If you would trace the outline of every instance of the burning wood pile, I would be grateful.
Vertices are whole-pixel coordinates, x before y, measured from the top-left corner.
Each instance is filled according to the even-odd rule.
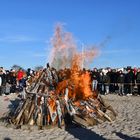
[[[52,44],[53,46],[50,57],[51,58],[50,62],[52,67],[54,67],[58,70],[56,70],[47,65],[47,68],[43,70],[38,72],[35,76],[30,78],[28,81],[29,85],[26,90],[26,99],[20,102],[19,106],[17,108],[12,114],[9,119],[12,124],[18,125],[22,125],[26,124],[31,125],[36,125],[41,128],[43,127],[57,125],[60,127],[63,125],[67,125],[70,123],[76,123],[81,125],[86,126],[97,124],[106,121],[113,121],[116,115],[116,114],[112,107],[106,103],[98,94],[98,92],[93,92],[91,87],[91,83],[92,83],[90,74],[87,70],[83,71],[83,66],[82,68],[83,60],[87,64],[91,62],[96,55],[98,49],[91,48],[86,51],[85,49],[83,53],[79,52],[71,34],[63,31],[61,26],[57,26],[54,35],[52,39]]]
[[[40,128],[58,125],[59,127],[73,123],[79,124],[83,126],[91,126],[95,124],[101,123],[107,120],[111,122],[115,119],[116,114],[112,107],[106,104],[103,99],[99,96],[97,92],[92,92],[90,82],[90,76],[88,71],[72,71],[68,70],[63,72],[64,78],[59,72],[59,74],[49,68],[39,72],[36,77],[32,77],[28,82],[30,83],[26,90],[26,99],[21,101],[16,109],[9,119],[11,124],[18,125],[36,125]],[[56,75],[61,75],[61,80],[59,80],[59,76]]]

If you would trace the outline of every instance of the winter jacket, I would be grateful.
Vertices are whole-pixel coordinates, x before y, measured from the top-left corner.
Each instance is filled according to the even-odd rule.
[[[128,83],[134,83],[134,73],[132,72],[130,72],[126,74],[125,77],[125,82]]]
[[[20,80],[22,80],[24,73],[23,71],[18,71],[17,75],[17,79]]]
[[[6,84],[6,76],[3,72],[3,74],[0,74],[1,80],[1,86],[5,86]]]
[[[92,72],[91,74],[91,78],[92,80],[96,80],[99,81],[99,73],[97,72]]]
[[[0,76],[0,87],[2,84],[2,78]]]
[[[124,83],[125,81],[125,75],[123,73],[119,73],[117,81],[119,83]]]
[[[16,80],[16,76],[11,76],[10,78],[10,82],[12,85],[16,85],[17,81]]]
[[[109,85],[110,81],[110,78],[108,74],[104,75],[103,76],[103,83],[108,83]]]
[[[140,83],[140,73],[139,71],[136,75],[136,82],[139,83]]]

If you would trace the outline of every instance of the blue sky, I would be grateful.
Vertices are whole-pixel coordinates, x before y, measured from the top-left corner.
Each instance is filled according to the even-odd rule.
[[[121,67],[130,65],[133,66],[140,66],[140,10],[140,0],[0,0],[0,65],[6,68],[10,68],[13,64],[17,64],[22,66],[26,68],[35,66],[40,65],[45,65],[49,53],[50,47],[49,41],[53,34],[55,24],[59,22],[63,23],[65,25],[65,29],[73,34],[75,38],[78,42],[80,48],[82,44],[88,45],[93,44],[97,45],[100,49],[101,53],[99,57],[95,58],[95,59],[91,67],[104,67],[108,66],[113,67]]]

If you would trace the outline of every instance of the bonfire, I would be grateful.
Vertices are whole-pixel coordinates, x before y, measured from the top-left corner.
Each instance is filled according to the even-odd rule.
[[[70,78],[57,83],[55,83],[56,79],[52,80],[52,82],[48,82],[47,70],[45,68],[45,70],[39,72],[39,77],[34,77],[31,81],[33,82],[27,87],[26,92],[26,99],[21,101],[20,102],[18,107],[17,108],[12,114],[9,118],[9,122],[13,124],[18,126],[21,125],[36,125],[40,128],[44,127],[58,125],[60,128],[64,125],[68,125],[68,124],[73,122],[84,126],[87,126],[96,124],[101,123],[107,120],[108,121],[113,121],[116,115],[112,107],[111,106],[106,104],[103,100],[98,94],[99,93],[91,91],[90,78],[90,76],[88,72],[83,72],[81,73],[72,71],[73,73]],[[55,89],[51,89],[52,84],[56,86]]]
[[[26,99],[20,101],[18,106],[8,117],[9,122],[13,124],[18,126],[25,125],[36,125],[40,128],[57,125],[60,127],[74,123],[79,124],[83,126],[90,126],[107,121],[111,122],[116,118],[116,114],[112,107],[104,101],[98,93],[98,91],[92,91],[91,84],[91,79],[90,72],[86,70],[82,71],[81,65],[83,58],[88,58],[86,59],[90,61],[94,57],[97,52],[95,48],[90,51],[79,53],[76,50],[76,46],[72,40],[72,36],[68,33],[63,33],[59,25],[56,29],[55,35],[52,40],[53,46],[54,46],[51,53],[51,66],[47,65],[47,67],[37,73],[35,76],[28,79],[28,85],[25,91],[26,93]]]

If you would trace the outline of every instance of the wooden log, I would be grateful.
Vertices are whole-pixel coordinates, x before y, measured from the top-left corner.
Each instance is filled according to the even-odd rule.
[[[46,72],[42,71],[35,83],[31,90],[29,91],[32,92],[37,92],[38,86],[40,85],[38,85],[45,74],[45,73]]]
[[[101,116],[105,117],[108,121],[112,122],[113,121],[107,114],[103,112],[99,109],[97,109],[98,114]]]
[[[37,103],[36,96],[34,96],[32,103],[31,109],[28,117],[28,124],[30,125],[34,125],[35,123],[35,119],[36,121],[35,113],[37,116],[37,110],[38,112],[37,106],[38,108]]]
[[[24,124],[25,124],[29,123],[28,122],[29,113],[32,105],[32,100],[30,100],[27,106],[24,111],[24,117],[25,115]]]
[[[43,117],[43,125],[49,125],[49,121],[51,120],[48,120],[49,116],[49,111],[47,105],[47,99],[48,98],[44,97],[44,101],[42,105],[42,109]]]
[[[33,115],[32,115],[29,120],[28,123],[30,125],[34,125],[35,123],[34,118],[33,120]]]
[[[57,118],[59,128],[60,126],[61,128],[62,120],[62,111],[59,100],[56,100],[56,104],[57,108],[56,106],[57,114],[58,117]]]
[[[112,111],[108,110],[105,112],[109,117],[110,117],[113,122],[116,118],[116,117]]]
[[[98,98],[99,99],[101,104],[103,105],[106,110],[110,110],[113,114],[115,118],[117,116],[117,114],[111,105],[104,100],[100,95]]]
[[[88,125],[91,126],[99,124],[97,123],[99,122],[95,119],[90,117],[86,117],[85,119]]]
[[[19,124],[20,120],[21,117],[24,111],[28,104],[30,100],[29,97],[25,102],[25,103],[22,109],[19,113],[15,119],[15,123],[18,124]]]
[[[20,126],[24,124],[24,117],[25,119],[24,113],[23,113],[20,119],[19,118],[19,122],[15,125],[20,125]]]
[[[50,125],[51,119],[50,114],[49,116],[49,112],[46,117],[47,119],[47,125]]]
[[[37,122],[36,122],[39,128],[43,127],[43,123],[42,125],[43,120],[42,122],[43,118],[41,111],[39,114],[38,112],[38,115]]]
[[[28,122],[28,116],[30,111],[31,105],[32,107],[32,103],[33,99],[32,101],[33,97],[32,96],[30,97],[28,97],[28,102],[22,114],[22,117],[20,117],[24,119],[23,120],[22,124],[27,124]],[[21,121],[20,122],[21,124]]]
[[[33,112],[35,108],[35,98],[33,98],[32,101],[31,105],[27,119],[27,123],[28,123],[30,119],[30,121],[33,119]],[[32,118],[32,119],[31,120],[31,118]],[[32,122],[30,122],[30,123],[31,123]]]
[[[90,126],[91,123],[90,122],[89,120],[88,122],[86,118],[83,118],[77,115],[73,115],[73,121],[78,124],[84,127],[86,127]]]

